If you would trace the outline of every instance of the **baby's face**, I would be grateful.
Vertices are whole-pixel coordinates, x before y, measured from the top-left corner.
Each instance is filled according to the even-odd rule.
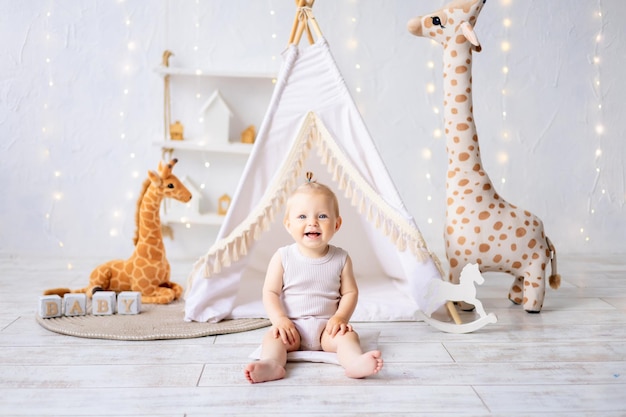
[[[297,193],[291,197],[289,204],[287,208],[288,212],[284,222],[288,231],[298,245],[301,252],[304,256],[315,257],[324,256],[330,241],[341,225],[341,219],[336,212],[331,198],[320,193]]]

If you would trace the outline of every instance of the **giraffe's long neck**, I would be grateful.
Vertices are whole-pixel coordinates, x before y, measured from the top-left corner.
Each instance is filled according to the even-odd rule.
[[[472,84],[472,53],[468,42],[459,45],[451,39],[449,45],[444,50],[444,118],[448,159],[448,176],[451,172],[475,172],[482,171],[482,164],[479,150],[478,137],[473,115]]]
[[[142,256],[155,259],[164,257],[164,246],[162,236],[160,218],[160,208],[162,197],[158,196],[151,185],[146,191],[138,208],[139,212],[138,239],[136,247],[136,251],[141,251]]]

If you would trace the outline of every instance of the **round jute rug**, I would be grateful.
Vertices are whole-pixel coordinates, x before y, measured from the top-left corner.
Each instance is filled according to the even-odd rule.
[[[168,305],[146,304],[142,305],[141,313],[136,315],[95,315],[89,314],[82,316],[65,316],[54,318],[42,318],[36,313],[36,321],[47,330],[66,335],[87,338],[142,341],[147,340],[180,339],[201,337],[213,335],[234,333],[252,330],[269,326],[271,321],[264,319],[245,319],[225,320],[215,323],[184,322],[184,302],[177,301]]]

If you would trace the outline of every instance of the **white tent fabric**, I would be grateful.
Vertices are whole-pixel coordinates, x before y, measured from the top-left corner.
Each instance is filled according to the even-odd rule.
[[[315,43],[302,48],[292,43],[284,53],[284,60],[270,104],[227,215],[215,243],[203,257],[197,261],[189,277],[185,299],[185,321],[216,322],[226,318],[247,318],[266,317],[261,301],[261,293],[266,267],[272,254],[281,246],[291,243],[291,238],[282,225],[284,203],[291,192],[305,180],[303,172],[312,171],[317,181],[329,185],[338,194],[343,225],[331,243],[347,250],[352,258],[359,288],[359,302],[352,321],[396,321],[421,319],[420,310],[428,315],[442,305],[429,302],[429,283],[443,276],[439,260],[428,249],[413,218],[408,212],[399,195],[339,71],[325,39],[321,36]]]

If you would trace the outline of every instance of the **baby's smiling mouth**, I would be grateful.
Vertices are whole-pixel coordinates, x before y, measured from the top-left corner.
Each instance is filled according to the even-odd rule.
[[[318,232],[307,232],[306,231],[305,236],[310,237],[318,237],[322,234]]]

